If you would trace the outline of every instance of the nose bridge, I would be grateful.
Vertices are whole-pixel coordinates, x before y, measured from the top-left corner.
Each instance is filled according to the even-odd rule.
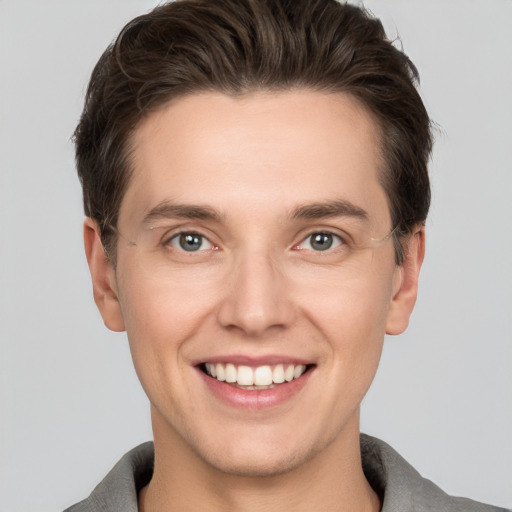
[[[287,294],[286,280],[272,252],[268,249],[247,247],[234,258],[233,265],[218,313],[219,322],[225,327],[238,328],[248,335],[254,336],[261,334],[271,327],[284,327],[291,321],[293,313],[293,307]]]

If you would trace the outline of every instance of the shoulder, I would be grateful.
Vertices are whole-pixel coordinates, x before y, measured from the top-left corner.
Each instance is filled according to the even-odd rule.
[[[507,512],[506,509],[487,505],[464,498],[450,496],[429,480],[424,478],[390,446],[381,440],[362,434],[360,441],[364,472],[369,482],[380,496],[383,503],[382,512]]]
[[[123,456],[114,467],[86,499],[68,508],[63,512],[107,512],[112,511],[134,512],[138,511],[137,499],[138,491],[148,483],[152,476],[154,463],[154,449],[152,441],[138,446]]]
[[[443,491],[429,480],[422,477],[412,466],[387,444],[380,440],[363,434],[361,438],[361,449],[364,472],[371,485],[380,496],[383,503],[382,512],[508,512],[504,509],[483,504],[464,498],[450,496]],[[153,473],[154,455],[153,443],[149,442],[135,448],[122,457],[116,465],[86,499],[69,508],[64,512],[106,512],[110,511],[137,512],[137,492],[148,483]]]

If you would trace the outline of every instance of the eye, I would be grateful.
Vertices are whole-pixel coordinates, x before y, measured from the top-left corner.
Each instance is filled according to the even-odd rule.
[[[308,235],[296,248],[300,250],[307,249],[305,250],[320,251],[326,251],[330,249],[336,248],[340,246],[344,243],[340,236],[327,232],[318,232]]]
[[[169,239],[168,244],[172,247],[176,249],[181,250],[188,252],[195,252],[209,250],[213,248],[213,244],[204,236],[196,233],[190,232],[182,232],[175,235]]]

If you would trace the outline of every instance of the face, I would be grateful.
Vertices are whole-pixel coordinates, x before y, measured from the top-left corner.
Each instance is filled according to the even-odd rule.
[[[114,270],[104,256],[94,222],[86,222],[86,247],[94,283],[95,299],[109,328],[127,331],[136,371],[151,402],[156,442],[171,442],[198,457],[206,466],[237,474],[267,475],[290,470],[318,457],[348,438],[357,440],[359,405],[376,372],[385,332],[396,334],[405,328],[414,303],[423,243],[422,230],[412,236],[403,266],[395,266],[393,243],[387,236],[392,229],[386,195],[379,182],[379,133],[373,118],[355,100],[346,96],[300,91],[231,98],[215,92],[182,97],[147,118],[136,130],[133,140],[133,177],[120,208],[117,265]]]

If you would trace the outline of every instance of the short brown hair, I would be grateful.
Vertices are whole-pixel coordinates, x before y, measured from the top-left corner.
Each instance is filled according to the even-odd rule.
[[[427,166],[432,147],[430,119],[415,86],[419,79],[417,70],[408,57],[388,40],[381,23],[362,8],[332,0],[178,0],[158,7],[127,24],[114,42],[105,51],[93,71],[86,96],[84,109],[75,133],[77,170],[82,184],[85,214],[98,221],[106,253],[115,259],[115,229],[120,205],[130,179],[130,136],[143,118],[176,97],[195,92],[216,91],[235,96],[258,90],[280,91],[293,88],[346,93],[358,99],[374,116],[381,128],[381,151],[384,163],[380,181],[387,193],[392,221],[398,235],[407,235],[417,223],[425,221],[430,203],[430,189]],[[400,236],[395,236],[395,245],[398,265],[403,257]]]

